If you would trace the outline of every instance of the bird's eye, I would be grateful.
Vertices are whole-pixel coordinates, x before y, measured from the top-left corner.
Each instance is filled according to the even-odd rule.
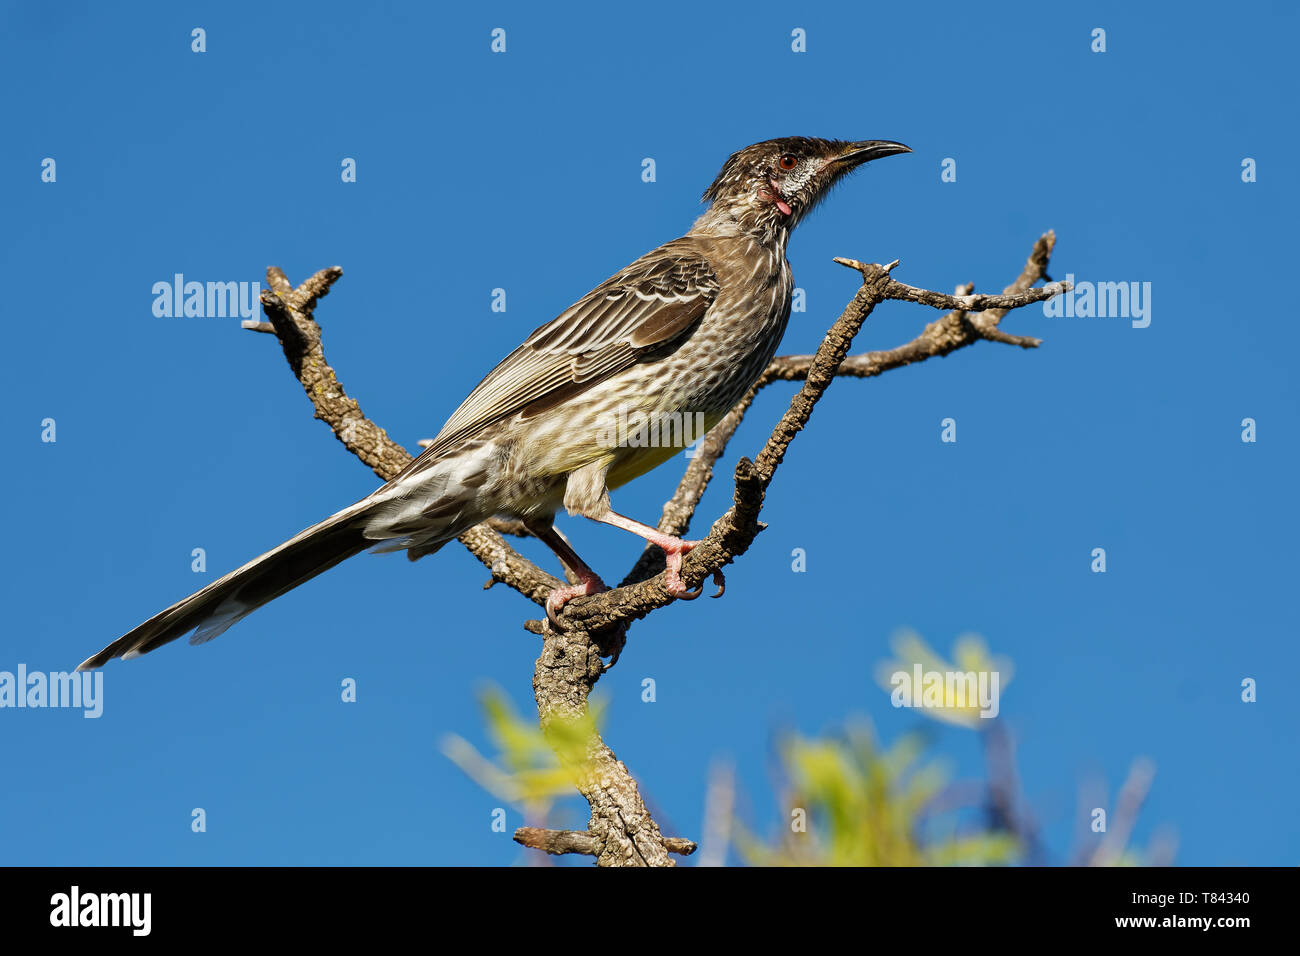
[[[780,156],[778,160],[779,167],[784,170],[793,170],[796,166],[798,161],[796,155],[787,153]]]

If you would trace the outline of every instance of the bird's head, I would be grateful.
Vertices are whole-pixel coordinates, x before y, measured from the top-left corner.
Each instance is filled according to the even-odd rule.
[[[855,142],[804,137],[784,137],[754,144],[732,154],[702,198],[712,204],[696,228],[737,228],[742,232],[764,238],[786,235],[842,177],[869,160],[911,151],[908,147],[897,142],[872,140]]]

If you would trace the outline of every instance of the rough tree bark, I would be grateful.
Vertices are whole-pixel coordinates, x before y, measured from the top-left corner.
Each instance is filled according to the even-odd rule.
[[[908,286],[891,278],[897,261],[884,266],[843,259],[834,260],[861,273],[862,285],[825,336],[815,356],[777,356],[748,394],[702,439],[672,498],[664,506],[659,530],[684,536],[718,461],[759,390],[779,380],[804,382],[756,458],[741,457],[735,468],[733,503],[684,562],[681,575],[686,586],[695,587],[743,554],[764,526],[759,520],[765,494],[790,445],[835,377],[873,377],[889,370],[944,355],[982,340],[1028,348],[1038,347],[1040,340],[1003,332],[998,325],[1008,311],[1045,300],[1069,288],[1064,282],[1033,289],[1044,278],[1056,237],[1050,231],[1038,239],[1019,277],[999,295],[974,295],[968,284],[952,296]],[[570,602],[561,613],[562,630],[543,619],[525,622],[526,629],[544,638],[532,681],[542,730],[584,716],[591,689],[623,649],[629,625],[673,600],[662,584],[663,552],[648,546],[617,589]],[[261,301],[268,321],[244,323],[251,330],[274,333],[316,412],[345,446],[385,481],[397,474],[413,457],[363,414],[357,401],[347,395],[325,357],[314,308],[343,272],[338,266],[319,271],[295,289],[281,270],[271,266]],[[579,760],[564,748],[555,748],[592,811],[586,832],[521,828],[514,833],[517,842],[552,854],[589,854],[602,866],[672,866],[671,854],[691,854],[697,847],[691,840],[663,835],[647,809],[631,773],[593,729]],[[459,540],[492,574],[484,588],[503,582],[541,606],[559,581],[515,551],[501,534],[525,534],[517,522],[491,521],[467,531]],[[908,301],[948,311],[907,344],[885,351],[848,355],[854,337],[876,305],[889,300]]]

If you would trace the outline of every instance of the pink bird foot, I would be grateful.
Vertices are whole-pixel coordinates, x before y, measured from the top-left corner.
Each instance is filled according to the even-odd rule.
[[[684,556],[699,545],[700,541],[688,541],[664,535],[661,539],[651,542],[664,549],[666,566],[665,577],[665,588],[675,598],[681,600],[694,600],[702,594],[703,583],[693,591],[687,589],[679,576]]]
[[[680,574],[683,557],[701,543],[700,541],[686,541],[679,539],[672,539],[677,545],[665,545],[657,542],[665,551],[666,570],[665,575],[665,587],[674,598],[681,600],[693,600],[701,596],[703,589],[703,582],[693,591],[687,589],[681,579]],[[710,597],[719,598],[725,593],[725,578],[721,570],[713,572],[712,579],[718,591]]]
[[[702,543],[698,540],[689,541],[664,533],[627,517],[611,511],[598,519],[604,522],[634,533],[664,551],[666,568],[665,575],[665,588],[675,598],[681,600],[693,600],[699,597],[704,589],[702,584],[693,591],[686,588],[680,577],[683,556]],[[713,598],[721,597],[725,591],[725,578],[719,569],[713,575],[713,580],[718,589]]]
[[[574,598],[588,596],[609,590],[597,574],[587,569],[577,572],[581,583],[556,588],[547,596],[546,611],[548,619],[557,629],[562,627],[558,616],[564,605]]]

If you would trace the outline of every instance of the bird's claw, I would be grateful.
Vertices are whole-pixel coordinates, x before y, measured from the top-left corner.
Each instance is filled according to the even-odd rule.
[[[602,672],[607,671],[616,664],[626,643],[626,636],[628,623],[625,621],[620,623],[612,637],[612,645],[609,649],[610,660],[602,665]]]
[[[545,608],[548,621],[557,629],[564,630],[564,628],[561,624],[558,615],[558,610],[563,606],[563,602],[557,603],[553,601],[556,592],[553,590],[547,599]]]
[[[592,574],[582,579],[578,584],[562,586],[551,591],[547,598],[545,606],[547,619],[557,630],[566,630],[559,618],[559,614],[565,604],[575,597],[582,597],[603,592],[609,589],[598,576]]]
[[[703,594],[703,581],[693,590],[686,588],[680,577],[681,554],[690,551],[699,542],[682,542],[690,546],[678,554],[669,556],[666,577],[666,589],[676,600],[695,600]],[[711,597],[716,598],[721,597],[725,592],[725,577],[720,569],[713,572],[712,579],[718,590]]]
[[[694,600],[700,597],[703,591],[703,585],[702,583],[693,590],[686,589],[682,586],[682,590],[676,591],[669,589],[669,593],[677,600]]]

